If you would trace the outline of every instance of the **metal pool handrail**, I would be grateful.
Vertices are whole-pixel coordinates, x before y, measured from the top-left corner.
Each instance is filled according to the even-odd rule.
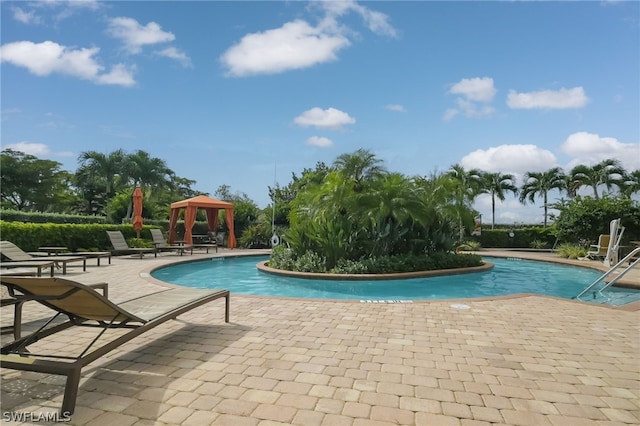
[[[573,299],[579,300],[585,294],[611,274],[626,262],[631,259],[640,252],[640,247],[638,247],[633,250],[619,262],[613,266],[606,272],[598,278],[598,279],[588,286]],[[640,262],[640,256],[631,263],[620,273],[614,279],[607,283],[598,291],[600,294],[606,289],[615,283]]]

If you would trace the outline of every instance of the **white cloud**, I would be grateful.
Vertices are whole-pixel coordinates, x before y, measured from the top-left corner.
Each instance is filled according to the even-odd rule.
[[[95,77],[94,81],[99,84],[110,85],[119,85],[123,86],[128,87],[135,85],[135,79],[133,78],[133,74],[135,70],[135,67],[128,67],[123,64],[115,64],[109,73],[99,75]]]
[[[184,68],[192,67],[192,62],[188,55],[184,52],[177,48],[173,47],[168,47],[164,49],[157,52],[158,55],[172,59],[176,60],[181,63]]]
[[[447,109],[443,115],[443,119],[444,121],[448,121],[452,119],[457,115],[461,112],[460,111],[454,108],[449,108],[451,109]]]
[[[375,11],[363,6],[352,0],[345,1],[316,1],[311,3],[320,6],[328,15],[329,19],[342,16],[352,11],[358,14],[364,20],[365,24],[370,31],[376,34],[392,37],[397,37],[397,30],[390,24],[388,15]]]
[[[388,16],[363,6],[354,1],[347,1],[312,1],[309,6],[320,10],[324,15],[315,26],[302,19],[298,19],[284,24],[278,28],[247,34],[238,42],[221,55],[220,60],[228,75],[238,77],[260,74],[272,74],[307,68],[320,64],[337,60],[339,51],[351,45],[350,36],[358,36],[353,30],[341,24],[338,19],[352,11],[361,16],[369,30],[376,34],[397,38],[397,31],[389,22]]]
[[[302,127],[314,126],[315,127],[325,129],[341,129],[344,125],[353,124],[357,121],[344,112],[334,108],[329,108],[325,110],[318,107],[316,107],[302,113],[302,114],[294,119],[295,123]]]
[[[558,166],[557,160],[554,154],[547,150],[539,148],[535,145],[528,144],[526,145],[501,145],[496,147],[492,147],[485,150],[479,149],[470,153],[463,157],[460,163],[465,169],[470,169],[474,168],[489,172],[494,172],[511,173],[518,179],[522,177],[526,172],[541,172]]]
[[[28,41],[19,41],[6,44],[0,47],[0,53],[3,62],[9,62],[15,65],[25,67],[32,73],[39,76],[45,76],[55,72],[67,74],[87,79],[98,73],[101,67],[92,57],[99,52],[99,48],[86,48],[74,50],[50,41],[35,43]]]
[[[390,104],[386,106],[386,109],[393,111],[401,112],[405,112],[406,111],[404,107],[404,106],[396,104]]]
[[[24,141],[20,142],[3,146],[3,149],[10,149],[21,152],[28,155],[32,155],[39,158],[62,157],[76,157],[76,154],[68,151],[52,152],[47,145],[40,143],[36,143]]]
[[[581,108],[587,105],[589,100],[582,87],[577,87],[570,89],[563,88],[557,91],[545,90],[535,92],[519,93],[510,89],[507,99],[507,104],[510,108],[517,109],[558,109]]]
[[[79,11],[85,10],[96,11],[102,8],[102,4],[96,0],[76,0],[70,1],[64,0],[49,0],[45,1],[22,1],[14,3],[21,3],[21,8],[15,7],[12,9],[14,13],[13,17],[15,20],[25,24],[42,24],[47,17],[51,17],[54,21],[58,22],[73,16]],[[47,8],[46,14],[41,15],[37,14],[43,8]],[[50,10],[56,10],[55,14],[51,14]]]
[[[457,108],[451,108],[445,111],[443,115],[443,120],[448,121],[460,113],[468,117],[484,117],[492,115],[495,111],[494,108],[485,104],[492,101],[497,91],[494,86],[493,79],[488,77],[464,79],[451,86],[448,93],[460,95],[456,100]]]
[[[495,110],[494,108],[488,105],[484,105],[475,103],[463,98],[458,98],[456,102],[458,109],[453,111],[462,112],[465,116],[470,117],[478,117],[489,116],[493,114]]]
[[[491,102],[497,91],[494,86],[493,78],[485,77],[482,78],[477,78],[463,79],[459,82],[455,84],[450,88],[449,92],[453,94],[457,94],[470,101],[483,102]]]
[[[590,166],[606,159],[618,159],[626,170],[636,170],[640,169],[640,143],[623,143],[612,137],[602,137],[597,134],[585,132],[577,132],[569,136],[561,146],[562,151],[573,158],[566,167],[568,170],[579,164]]]
[[[118,17],[110,19],[107,31],[112,37],[119,39],[124,43],[127,50],[132,53],[140,53],[143,46],[169,42],[175,40],[175,35],[170,32],[163,31],[159,24],[151,22],[144,26],[134,19],[125,17]]]
[[[18,7],[13,7],[13,19],[24,24],[39,24],[42,20],[36,15],[34,10],[28,11],[23,10],[23,9]]]
[[[318,147],[325,148],[333,146],[333,142],[329,139],[325,137],[313,136],[309,138],[308,138],[305,144],[309,146],[314,146]]]
[[[15,151],[19,151],[29,155],[33,155],[37,157],[50,155],[50,151],[47,145],[39,143],[35,143],[23,141],[13,144],[9,144],[3,147],[3,149],[11,149]]]
[[[349,41],[343,34],[327,32],[322,29],[313,27],[304,21],[298,20],[284,24],[282,27],[259,33],[254,33],[246,35],[235,45],[230,48],[220,57],[230,76],[244,76],[258,74],[269,74],[278,73],[294,69],[303,69],[317,64],[336,60],[338,51],[350,45]]]
[[[49,41],[35,43],[28,41],[20,41],[6,44],[0,47],[1,62],[8,62],[27,69],[33,74],[40,76],[46,76],[54,73],[58,73],[72,76],[102,84],[112,84],[130,86],[135,83],[131,70],[120,64],[115,66],[108,74],[100,74],[105,69],[94,57],[101,50],[97,47],[89,48],[74,49]]]

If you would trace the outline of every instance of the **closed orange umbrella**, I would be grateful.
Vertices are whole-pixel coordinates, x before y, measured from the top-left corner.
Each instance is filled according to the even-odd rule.
[[[134,191],[132,196],[133,200],[133,214],[132,221],[133,227],[137,233],[137,238],[140,238],[140,232],[143,227],[143,220],[142,216],[143,204],[142,200],[143,198],[143,194],[140,188],[136,187]]]

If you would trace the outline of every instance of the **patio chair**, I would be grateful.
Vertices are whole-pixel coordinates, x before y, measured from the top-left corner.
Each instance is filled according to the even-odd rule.
[[[63,275],[67,273],[67,264],[73,262],[83,262],[83,271],[86,271],[86,257],[80,256],[75,256],[55,255],[49,256],[45,259],[39,256],[34,256],[24,251],[14,244],[8,241],[0,241],[0,254],[11,261],[18,262],[42,262],[46,260],[55,262],[57,267],[61,266]],[[11,262],[7,262],[4,264],[8,264]]]
[[[590,245],[590,247],[587,253],[586,257],[592,259],[603,258],[607,255],[610,239],[610,235],[600,234],[598,239],[598,243]]]
[[[193,254],[193,246],[185,244],[168,244],[163,234],[161,229],[150,229],[151,234],[152,238],[156,251],[176,251],[182,256],[185,251],[188,250]]]
[[[120,254],[139,254],[141,259],[145,253],[153,253],[156,258],[157,256],[157,251],[153,248],[137,248],[129,247],[121,231],[106,231],[109,238],[113,247],[112,253],[115,255]]]
[[[171,288],[124,302],[116,305],[89,286],[61,278],[43,278],[9,277],[2,276],[0,280],[1,284],[7,286],[10,296],[21,303],[36,301],[56,311],[55,315],[34,333],[4,345],[0,351],[0,366],[4,368],[66,376],[66,384],[61,410],[62,414],[72,414],[75,408],[82,368],[123,344],[159,325],[199,306],[219,298],[225,298],[225,322],[229,322],[229,309],[230,295],[228,290],[206,290],[186,288]],[[98,330],[95,336],[78,356],[66,356],[59,353],[37,353],[38,348],[30,350],[31,344],[73,327],[92,327]],[[115,336],[106,340],[105,332],[122,328],[124,332],[115,331]],[[63,322],[56,321],[66,316],[67,320]]]

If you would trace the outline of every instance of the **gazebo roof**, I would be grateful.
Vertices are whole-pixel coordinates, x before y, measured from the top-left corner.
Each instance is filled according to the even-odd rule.
[[[172,203],[170,206],[172,209],[179,208],[191,207],[212,208],[223,208],[221,209],[233,208],[233,204],[228,202],[223,201],[202,195],[200,195],[195,197]]]

